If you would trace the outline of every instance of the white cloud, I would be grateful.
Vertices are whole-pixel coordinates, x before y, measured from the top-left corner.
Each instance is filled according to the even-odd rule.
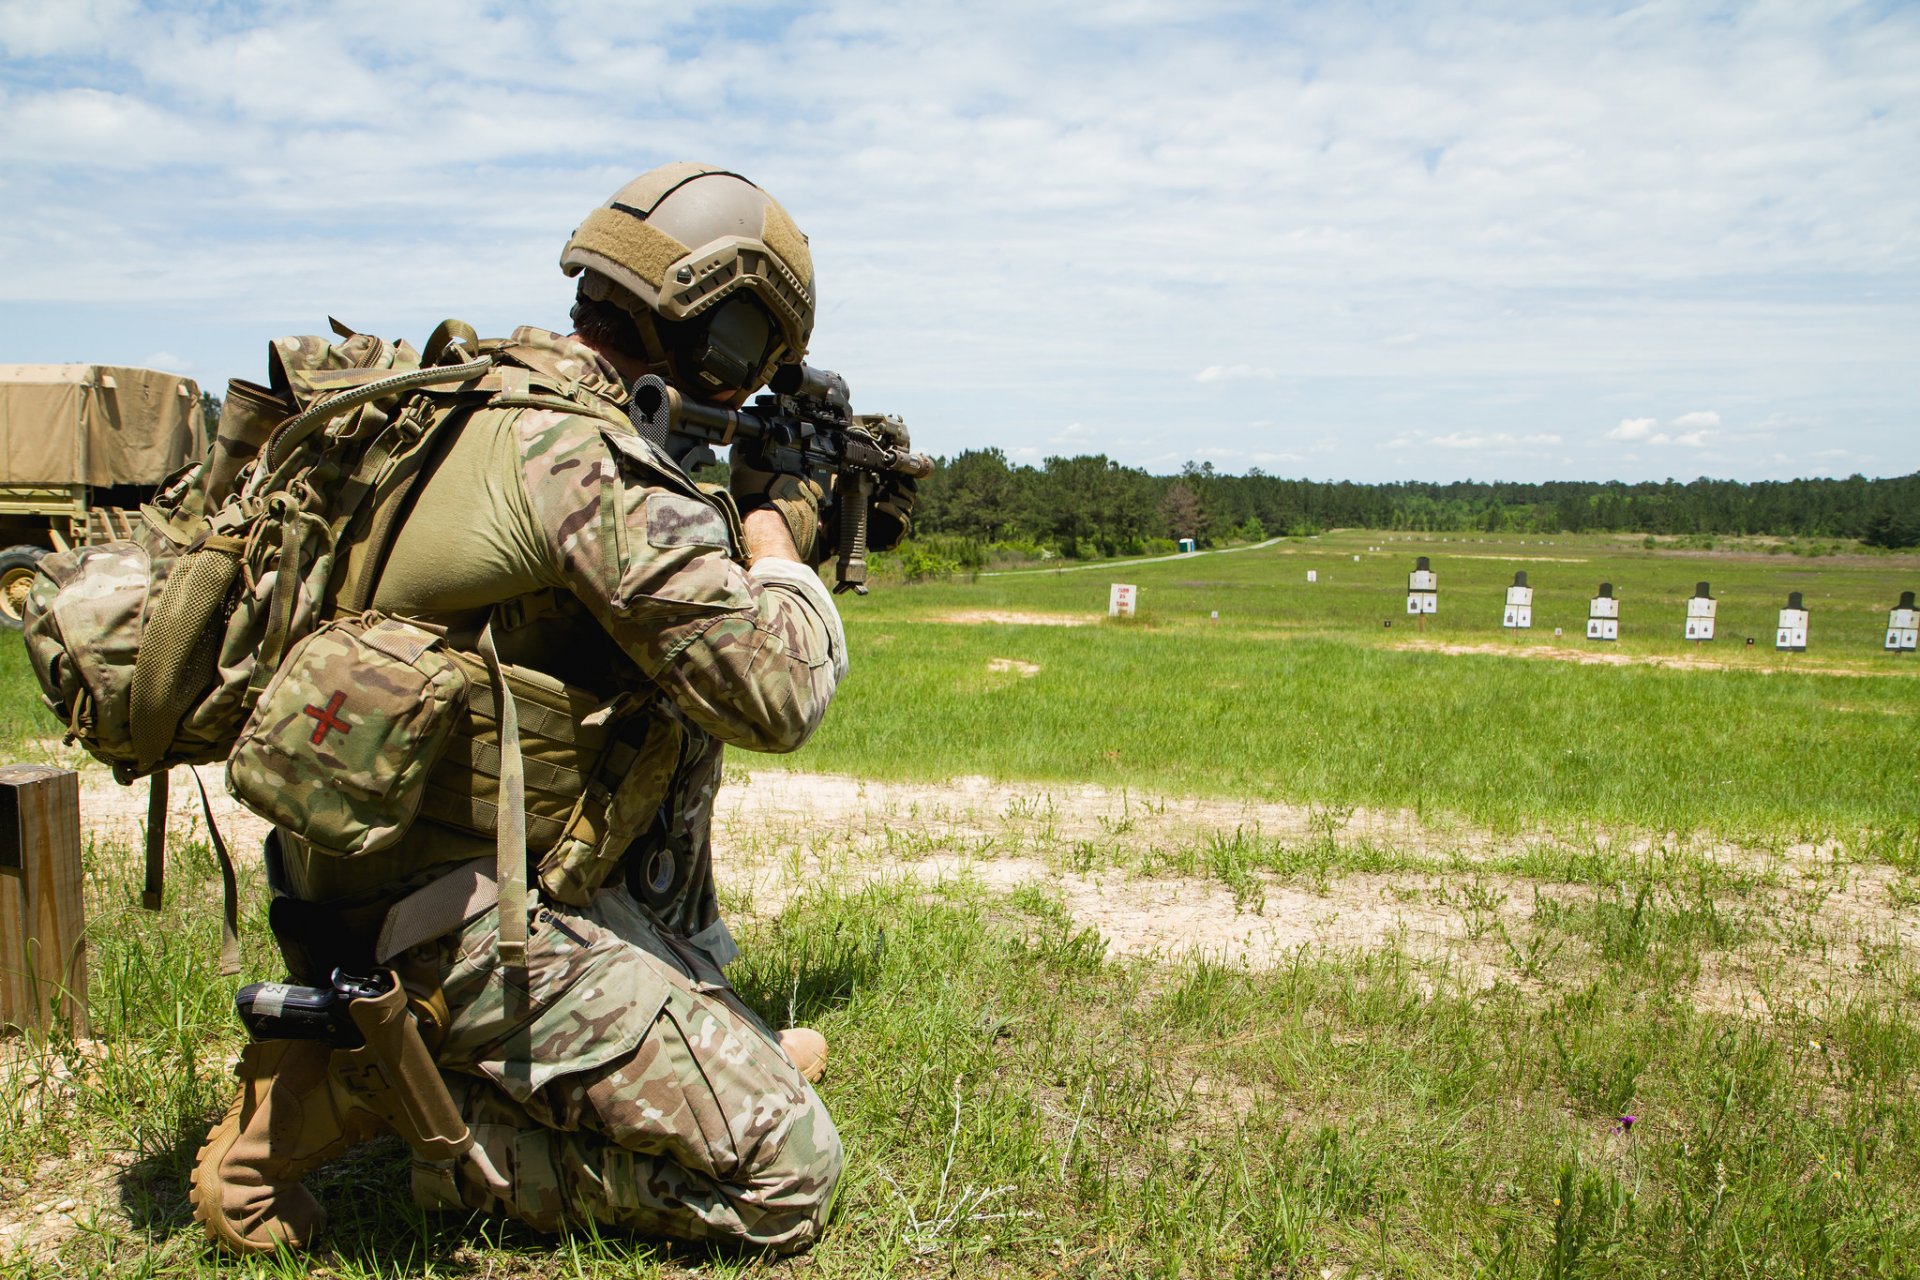
[[[1085,423],[1076,421],[1068,424],[1048,437],[1049,443],[1063,447],[1080,448],[1094,444],[1103,434],[1094,427]]]
[[[191,377],[196,371],[192,363],[168,351],[163,350],[149,353],[137,362],[140,367],[157,369]]]
[[[1237,364],[1228,366],[1210,365],[1193,374],[1193,381],[1204,383],[1253,379],[1273,379],[1276,375],[1272,368],[1256,367],[1245,364]]]
[[[13,57],[44,57],[98,47],[101,32],[112,30],[132,17],[132,0],[63,0],[59,3],[45,3],[41,0],[0,0],[0,50]]]
[[[1426,442],[1442,448],[1469,450],[1510,449],[1522,446],[1545,446],[1562,444],[1561,438],[1558,434],[1540,433],[1517,436],[1506,432],[1483,433],[1452,432],[1445,435],[1429,437]]]
[[[1661,430],[1659,419],[1648,417],[1623,419],[1618,426],[1606,432],[1604,438],[1609,440],[1637,442],[1658,446],[1674,445],[1692,448],[1705,447],[1721,425],[1721,417],[1716,411],[1694,411],[1679,415],[1666,423],[1667,430]]]
[[[1533,453],[1543,447],[1563,444],[1562,437],[1554,433],[1532,433],[1521,435],[1505,432],[1452,432],[1441,435],[1435,435],[1422,431],[1401,432],[1388,443],[1390,448],[1436,448],[1465,451],[1480,451],[1501,454]]]

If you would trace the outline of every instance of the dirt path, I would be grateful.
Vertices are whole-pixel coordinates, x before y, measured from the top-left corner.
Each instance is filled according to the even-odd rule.
[[[1282,535],[1251,544],[1146,557],[1137,557],[1113,561],[1078,564],[1067,564],[1031,569],[987,571],[979,573],[980,577],[1018,576],[1044,573],[1051,574],[1099,570],[1119,570],[1138,565],[1159,563],[1178,560],[1190,560],[1209,556],[1259,550],[1275,545],[1287,539]]]
[[[1889,867],[1855,865],[1835,848],[1807,843],[1761,850],[1652,832],[1612,841],[1604,832],[1570,840],[1545,831],[1498,833],[1462,824],[1425,823],[1412,813],[1154,795],[1087,785],[1041,785],[965,777],[938,784],[877,782],[837,775],[730,770],[714,816],[716,866],[729,911],[747,919],[771,917],[809,883],[848,886],[907,878],[931,884],[965,878],[996,894],[1035,883],[1056,895],[1077,923],[1100,930],[1110,956],[1207,956],[1260,969],[1281,963],[1302,946],[1347,953],[1397,946],[1422,959],[1460,967],[1476,986],[1513,975],[1507,937],[1527,930],[1543,898],[1591,900],[1595,886],[1539,882],[1491,870],[1547,849],[1618,854],[1624,880],[1649,865],[1715,865],[1739,871],[1757,886],[1726,908],[1754,916],[1756,946],[1791,924],[1797,938],[1818,939],[1817,954],[1794,972],[1831,991],[1858,989],[1861,956],[1889,946],[1906,961],[1920,955],[1920,911],[1901,905],[1902,876]],[[146,815],[146,788],[121,788],[99,771],[83,777],[83,821],[93,839],[122,845],[131,876]],[[1241,838],[1322,851],[1327,868],[1290,877],[1215,865],[1217,850]],[[206,770],[215,818],[239,859],[251,858],[266,825],[226,796]],[[175,770],[170,809],[174,831],[196,838],[205,826],[186,770]],[[1342,873],[1355,850],[1385,852],[1407,871]],[[1758,954],[1715,970],[1725,981],[1715,1003],[1739,1003],[1740,981]]]
[[[1862,989],[1868,954],[1920,962],[1920,911],[1903,905],[1902,876],[1890,867],[1855,864],[1834,847],[1805,843],[1764,850],[1654,833],[1567,843],[1544,831],[1504,835],[1470,827],[1424,825],[1414,815],[1189,797],[1155,797],[1094,787],[1000,783],[972,776],[941,785],[878,783],[837,776],[764,771],[731,778],[716,816],[715,845],[723,892],[739,915],[770,916],[809,883],[855,885],[907,878],[931,885],[965,878],[996,894],[1035,884],[1058,896],[1076,923],[1100,930],[1109,956],[1206,957],[1258,969],[1283,963],[1301,947],[1348,954],[1397,946],[1478,986],[1526,979],[1523,950],[1509,944],[1531,930],[1543,900],[1581,904],[1617,887],[1558,883],[1480,871],[1480,866],[1559,845],[1574,853],[1607,850],[1620,856],[1623,881],[1645,866],[1720,866],[1753,881],[1742,900],[1721,904],[1751,924],[1747,951],[1707,967],[1697,996],[1716,1008],[1754,1008],[1788,994],[1826,1000]],[[1141,868],[1204,861],[1191,851],[1238,833],[1257,833],[1262,840],[1389,849],[1418,870],[1283,877],[1258,870],[1231,875]]]
[[[1766,675],[1783,674],[1813,674],[1864,678],[1920,676],[1920,668],[1910,664],[1890,665],[1883,669],[1827,665],[1814,661],[1801,660],[1766,663],[1738,662],[1697,656],[1629,653],[1611,649],[1577,649],[1551,645],[1485,642],[1475,643],[1410,640],[1394,643],[1393,648],[1456,655],[1482,655],[1568,662],[1577,664],[1614,666],[1645,665],[1686,670],[1742,671]]]

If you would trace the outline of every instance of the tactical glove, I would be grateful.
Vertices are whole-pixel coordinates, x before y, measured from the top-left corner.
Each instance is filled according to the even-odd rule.
[[[913,477],[890,472],[877,477],[871,500],[867,545],[870,551],[889,551],[894,549],[911,533],[911,518],[917,495],[917,482]],[[902,419],[889,415],[861,415],[858,422],[887,444],[903,452],[912,449],[909,433]]]
[[[911,516],[917,495],[917,481],[912,477],[890,473],[881,477],[875,487],[869,517],[868,546],[871,551],[889,551],[894,549],[911,533]]]
[[[800,559],[807,564],[818,564],[822,553],[818,507],[824,495],[820,485],[805,476],[768,470],[763,452],[749,441],[734,444],[730,461],[729,489],[742,516],[763,508],[772,508],[781,515],[788,527]]]

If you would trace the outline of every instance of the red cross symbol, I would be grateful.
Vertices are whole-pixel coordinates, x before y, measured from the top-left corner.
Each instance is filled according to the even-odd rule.
[[[305,706],[303,713],[315,718],[316,726],[311,737],[312,745],[322,745],[328,733],[336,729],[345,734],[350,733],[351,724],[337,716],[346,698],[345,692],[334,692],[324,709],[314,705]]]

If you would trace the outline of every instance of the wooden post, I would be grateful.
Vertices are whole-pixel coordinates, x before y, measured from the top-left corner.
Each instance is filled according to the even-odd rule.
[[[0,766],[0,1024],[46,1031],[54,999],[70,1019],[75,1038],[88,1035],[78,776],[74,771],[42,765]]]

